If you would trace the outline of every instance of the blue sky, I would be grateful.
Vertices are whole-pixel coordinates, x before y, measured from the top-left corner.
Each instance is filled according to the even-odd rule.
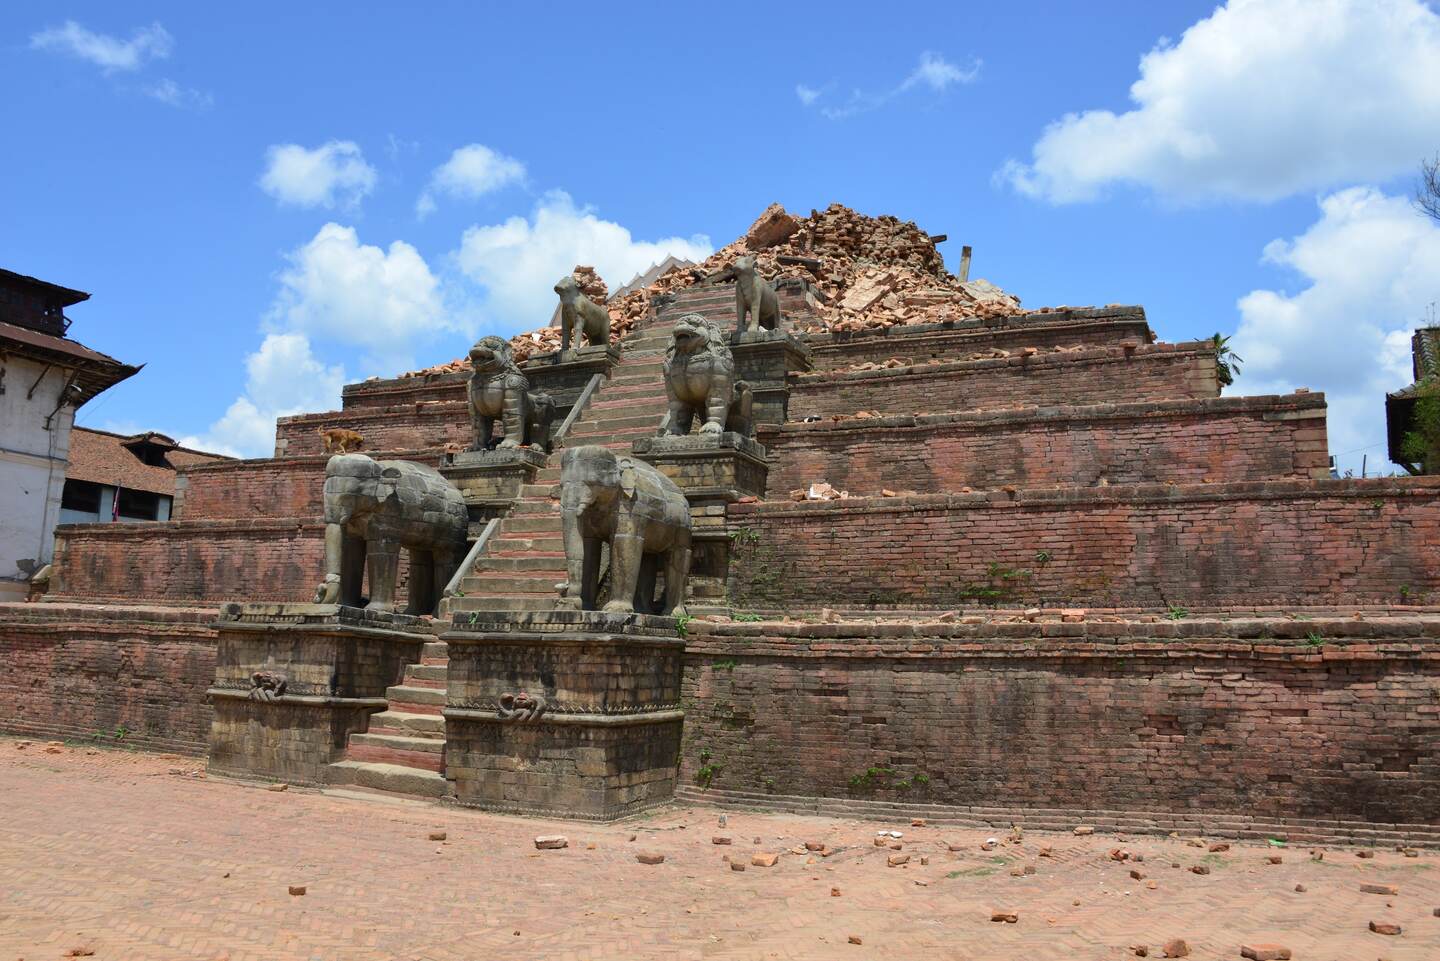
[[[1164,340],[1233,333],[1248,370],[1232,394],[1311,388],[1330,394],[1332,446],[1347,467],[1383,459],[1382,392],[1408,382],[1408,333],[1440,296],[1440,231],[1406,202],[1420,159],[1440,150],[1440,17],[1421,0],[1234,0],[1226,6],[1187,2],[1034,3],[860,4],[691,11],[680,5],[395,5],[12,3],[0,13],[0,89],[6,90],[11,149],[0,151],[0,265],[92,292],[93,300],[72,310],[76,338],[147,369],[81,411],[82,425],[150,429],[254,456],[267,454],[274,414],[338,406],[338,384],[458,357],[477,333],[528,330],[548,319],[551,282],[576,262],[597,262],[613,287],[664,250],[701,253],[734,239],[770,201],[803,213],[836,200],[869,214],[890,213],[952,238],[942,249],[953,267],[963,243],[975,246],[975,271],[1034,305],[1141,303]]]

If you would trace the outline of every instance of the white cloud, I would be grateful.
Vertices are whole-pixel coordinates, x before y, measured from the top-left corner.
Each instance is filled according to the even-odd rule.
[[[1009,161],[996,176],[1025,194],[1058,203],[1093,200],[1112,183],[1140,184],[1176,200],[1229,197],[1263,201],[1348,182],[1381,180],[1411,170],[1420,157],[1433,153],[1440,124],[1440,17],[1420,0],[1233,0],[1189,28],[1176,45],[1163,42],[1140,60],[1140,76],[1129,91],[1136,108],[1121,114],[1099,109],[1068,115],[1048,127],[1035,145],[1030,164]]]
[[[266,336],[259,349],[246,358],[247,378],[245,392],[232,403],[223,416],[201,435],[184,437],[179,442],[182,446],[244,457],[269,457],[274,449],[276,418],[290,414],[337,409],[345,376],[342,366],[326,366],[314,356],[308,337],[299,333],[272,333]]]
[[[829,119],[841,119],[880,108],[898,96],[920,86],[925,87],[936,93],[941,93],[954,84],[968,84],[978,79],[982,64],[978,58],[972,59],[969,65],[963,68],[954,65],[933,51],[924,51],[915,68],[897,85],[885,91],[877,93],[854,88],[847,100],[839,104],[826,104],[819,106],[819,113]],[[797,97],[803,106],[812,107],[825,98],[827,88],[815,88],[799,83],[795,88]]]
[[[591,209],[577,207],[568,194],[554,190],[540,199],[530,218],[514,216],[499,224],[467,228],[454,258],[465,275],[486,288],[482,311],[488,326],[507,332],[532,329],[547,322],[555,304],[553,284],[579,264],[593,265],[613,290],[670,254],[697,261],[714,252],[708,236],[672,237],[651,241],[635,240],[625,226],[598,218]]]
[[[963,69],[951,64],[934,52],[926,51],[921,54],[920,61],[917,66],[901,85],[900,90],[907,90],[919,84],[923,84],[938,92],[955,83],[970,83],[979,77],[981,62],[977,59],[973,60],[969,66]]]
[[[417,214],[422,218],[437,209],[436,196],[441,195],[472,200],[512,184],[524,182],[526,170],[522,162],[480,144],[471,144],[455,150],[447,162],[433,172],[428,186],[418,199],[416,206]]]
[[[1264,248],[1263,261],[1296,271],[1307,285],[1294,294],[1281,290],[1255,290],[1238,300],[1241,322],[1231,346],[1246,362],[1235,389],[1248,394],[1288,392],[1299,386],[1325,391],[1330,408],[1329,435],[1331,451],[1343,455],[1340,467],[1358,470],[1362,452],[1368,454],[1371,472],[1385,467],[1384,394],[1407,384],[1412,380],[1409,345],[1410,332],[1422,322],[1426,305],[1440,298],[1440,227],[1419,215],[1406,197],[1388,196],[1373,187],[1353,187],[1320,199],[1321,218],[1293,240],[1274,240]]]
[[[62,26],[45,29],[30,36],[30,45],[32,49],[60,52],[89,62],[101,68],[104,73],[136,71],[148,60],[167,58],[173,50],[174,40],[159,22],[134,30],[129,40],[121,40],[113,36],[92,32],[73,20],[67,20]]]
[[[213,105],[213,96],[207,92],[192,88],[182,86],[167,78],[145,88],[146,95],[165,104],[179,108],[201,110],[207,109]]]
[[[362,151],[355,142],[332,140],[312,150],[296,144],[273,145],[267,151],[267,166],[259,182],[263,190],[284,204],[306,207],[352,207],[373,190],[377,177],[375,169],[365,161]]]
[[[280,274],[281,289],[266,319],[268,330],[301,332],[368,349],[373,359],[388,373],[404,369],[414,344],[441,331],[461,329],[445,308],[438,281],[417,249],[402,241],[393,241],[387,249],[359,243],[355,229],[327,222],[310,242],[289,254],[289,267]]]

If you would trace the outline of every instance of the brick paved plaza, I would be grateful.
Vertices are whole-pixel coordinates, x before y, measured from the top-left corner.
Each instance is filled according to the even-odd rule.
[[[1114,959],[1137,956],[1131,946],[1143,943],[1154,958],[1168,939],[1184,938],[1195,959],[1240,959],[1241,943],[1279,942],[1299,961],[1416,960],[1440,957],[1440,877],[1436,854],[1329,848],[1317,862],[1309,850],[1240,842],[1214,853],[1185,839],[1030,833],[1014,844],[1000,831],[994,851],[981,849],[990,831],[941,825],[921,826],[730,812],[723,828],[718,810],[679,806],[639,821],[594,825],[501,817],[425,804],[260,788],[204,778],[196,759],[0,739],[0,961],[58,959],[78,949],[101,961],[124,959],[412,959],[769,958]],[[566,850],[536,851],[534,837],[559,833],[569,838]],[[899,851],[873,843],[881,828],[903,832]],[[1371,933],[1370,921],[1399,924],[1398,937]],[[830,855],[790,853],[808,842],[825,845]],[[1395,895],[1363,893],[1361,884],[1394,885]],[[780,855],[773,868],[750,864],[755,853]],[[990,921],[995,909],[1017,912],[1017,924]],[[640,853],[665,855],[662,865],[639,864]],[[1144,859],[1113,860],[1117,847]],[[733,872],[725,857],[748,866]]]

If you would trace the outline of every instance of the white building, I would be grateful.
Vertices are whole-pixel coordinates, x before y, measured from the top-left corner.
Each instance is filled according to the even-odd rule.
[[[70,323],[63,309],[88,299],[88,294],[0,269],[0,601],[24,600],[32,576],[51,561],[54,525],[59,521],[74,411],[108,388],[140,370],[65,337]]]

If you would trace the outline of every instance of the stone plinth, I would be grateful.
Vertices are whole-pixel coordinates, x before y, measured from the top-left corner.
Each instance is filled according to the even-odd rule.
[[[505,514],[519,496],[521,485],[532,483],[537,472],[548,461],[545,452],[531,447],[480,451],[466,451],[447,456],[438,469],[463,495],[472,520],[485,520]]]
[[[692,561],[688,592],[691,599],[708,609],[723,602],[728,574],[731,542],[726,519],[726,506],[746,496],[764,497],[768,467],[765,446],[734,431],[717,434],[664,435],[635,441],[632,451],[676,482],[690,501],[692,522]]]
[[[222,606],[218,623],[215,680],[208,693],[215,711],[210,734],[210,771],[224,775],[317,785],[325,782],[324,768],[342,755],[349,734],[365,729],[370,713],[386,709],[385,688],[400,683],[406,665],[418,661],[423,643],[434,638],[425,621],[404,615],[372,614],[354,607],[311,604],[236,604]]]
[[[596,373],[608,378],[614,365],[620,360],[619,344],[585,346],[565,351],[556,351],[530,356],[522,366],[522,371],[530,381],[531,391],[542,391],[550,395],[557,405],[556,427],[576,402],[587,383]]]
[[[715,434],[694,433],[682,436],[663,435],[637,440],[632,446],[634,453],[672,479],[686,494],[693,504],[699,501],[733,501],[747,495],[764,496],[767,468],[765,447],[735,431]]]
[[[736,366],[736,376],[750,384],[754,392],[753,419],[756,424],[784,424],[788,419],[789,388],[786,374],[809,372],[813,366],[810,348],[785,330],[758,330],[743,333],[731,332],[729,344]]]
[[[684,641],[678,635],[674,618],[559,611],[543,613],[484,612],[456,615],[453,629],[442,636],[449,651],[445,770],[454,783],[458,803],[488,810],[598,820],[621,818],[668,801],[674,794],[682,724],[679,702]]]

